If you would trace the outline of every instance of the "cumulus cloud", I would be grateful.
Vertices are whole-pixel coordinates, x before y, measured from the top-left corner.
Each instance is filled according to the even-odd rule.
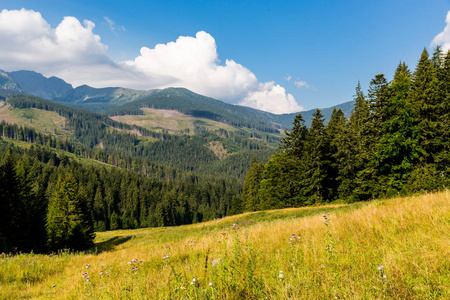
[[[258,83],[256,77],[251,71],[232,60],[226,60],[225,65],[220,65],[218,57],[217,48],[214,38],[209,34],[203,31],[199,31],[195,37],[180,36],[176,41],[165,44],[158,44],[152,49],[143,46],[140,51],[141,55],[137,57],[132,61],[127,61],[126,64],[133,67],[142,72],[148,74],[159,74],[174,78],[170,85],[182,86],[202,94],[218,98],[230,100],[245,96],[248,90],[257,88]]]
[[[443,52],[446,53],[449,49],[450,51],[450,11],[448,11],[445,19],[446,25],[443,31],[439,33],[439,34],[435,36],[431,43],[431,46],[434,47],[437,45],[441,45],[442,47]]]
[[[215,40],[211,35],[203,31],[198,32],[195,37],[181,36],[174,42],[156,45],[154,48],[142,47],[139,56],[132,60],[116,63],[107,56],[108,47],[101,42],[100,36],[93,33],[96,24],[88,20],[81,22],[73,17],[65,17],[56,28],[52,28],[39,13],[31,10],[3,10],[0,14],[0,67],[8,71],[23,69],[36,71],[48,76],[57,76],[76,86],[86,84],[96,87],[118,86],[137,89],[146,89],[172,87],[184,87],[201,94],[223,100],[277,113],[298,112],[301,108],[292,95],[288,94],[284,88],[272,82],[260,83],[251,71],[233,60],[227,59],[223,65],[219,59]],[[110,19],[105,17],[112,31],[125,30]]]
[[[295,99],[291,94],[287,94],[285,88],[272,82],[267,82],[265,83],[260,83],[258,90],[248,93],[248,94],[243,101],[238,104],[251,107],[261,110],[268,111],[278,114],[297,112],[303,110],[302,106],[298,105]]]

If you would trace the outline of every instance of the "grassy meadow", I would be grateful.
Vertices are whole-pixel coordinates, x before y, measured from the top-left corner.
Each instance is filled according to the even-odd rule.
[[[243,214],[198,224],[177,227],[114,231],[97,233],[96,248],[90,253],[71,253],[67,251],[52,255],[23,254],[15,255],[2,254],[0,258],[0,299],[256,299],[450,299],[450,190],[438,193],[360,203],[277,210]]]
[[[183,114],[175,110],[152,109],[148,108],[141,108],[145,115],[128,115],[111,117],[111,119],[128,124],[140,126],[149,130],[160,132],[164,129],[168,131],[171,134],[185,133],[189,130],[189,134],[194,134],[195,124],[196,123],[211,130],[222,129],[229,131],[233,131],[237,130],[233,126],[207,119],[199,118]]]

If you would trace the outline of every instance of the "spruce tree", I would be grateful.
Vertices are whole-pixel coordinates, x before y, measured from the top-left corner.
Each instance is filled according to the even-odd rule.
[[[302,177],[300,180],[300,185],[302,188],[302,194],[308,198],[309,204],[320,203],[328,199],[326,183],[328,176],[327,172],[329,168],[330,162],[327,155],[328,147],[324,134],[325,127],[323,115],[318,108],[313,114],[312,121],[305,144],[305,149],[302,154]]]
[[[292,130],[290,132],[285,130],[285,137],[282,138],[280,142],[280,150],[287,152],[287,154],[291,155],[295,157],[300,158],[302,154],[305,141],[308,134],[308,129],[305,125],[305,122],[301,113],[299,112],[294,118]]]
[[[325,185],[327,189],[327,196],[330,201],[338,198],[338,191],[341,184],[340,170],[341,160],[341,153],[340,149],[342,145],[342,141],[346,132],[346,120],[343,111],[340,109],[333,109],[333,111],[330,120],[325,128],[325,143],[326,147],[325,158],[329,162],[327,170],[327,178],[325,182]]]
[[[77,192],[78,186],[72,174],[67,174],[59,177],[58,181],[53,194],[49,202],[47,218],[47,226],[48,242],[50,250],[57,250],[67,248],[78,250],[85,250],[93,245],[94,234],[91,227],[87,223],[85,213],[83,210],[83,201]]]
[[[255,157],[254,158],[249,171],[245,179],[243,187],[242,198],[244,205],[246,211],[255,211],[259,209],[260,205],[260,201],[258,193],[259,192],[260,184],[264,170],[264,166],[261,162],[257,162]]]
[[[348,122],[344,127],[342,137],[336,141],[338,144],[338,151],[336,159],[340,160],[339,173],[339,179],[340,183],[339,190],[339,197],[348,200],[353,199],[357,185],[356,178],[358,173],[364,169],[368,160],[368,150],[365,148],[366,140],[365,132],[366,124],[370,121],[369,104],[361,88],[360,82],[359,81],[355,90],[357,92],[354,96],[354,107]]]
[[[378,179],[380,193],[385,193],[388,195],[394,195],[403,190],[409,175],[415,164],[419,163],[419,157],[424,154],[419,145],[420,134],[416,125],[411,103],[407,100],[411,89],[411,73],[405,63],[401,62],[398,66],[395,73],[393,81],[389,84],[387,100],[381,111],[383,118],[381,134],[374,149],[374,159],[376,171],[376,175]]]

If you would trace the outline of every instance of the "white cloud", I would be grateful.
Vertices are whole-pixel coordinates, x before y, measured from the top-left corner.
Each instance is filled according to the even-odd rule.
[[[104,20],[108,23],[110,30],[115,34],[119,31],[124,31],[126,30],[124,26],[115,25],[117,24],[112,20],[106,16],[104,16]]]
[[[285,74],[288,75],[284,78],[286,81],[290,81],[292,78],[293,77],[289,74]]]
[[[152,49],[145,47],[141,47],[141,55],[137,57],[132,61],[127,61],[126,64],[133,67],[142,72],[148,74],[158,74],[173,78],[173,81],[167,84],[174,86],[182,86],[202,94],[221,99],[230,100],[245,97],[249,89],[256,89],[258,85],[256,77],[251,71],[232,60],[226,60],[225,65],[220,65],[218,57],[217,48],[214,38],[209,34],[201,30],[193,37],[180,36],[176,41],[165,44],[158,44]]]
[[[154,48],[142,47],[139,56],[133,60],[121,62],[114,62],[107,55],[107,46],[101,42],[100,36],[93,33],[96,24],[86,19],[82,24],[75,17],[65,17],[56,28],[52,28],[43,18],[40,13],[30,10],[4,10],[0,13],[0,67],[8,71],[23,69],[36,71],[48,76],[57,76],[76,86],[87,84],[96,87],[118,86],[139,89],[163,88],[172,86],[184,87],[201,94],[223,100],[277,113],[295,112],[301,109],[292,95],[286,93],[284,88],[272,82],[260,83],[250,70],[230,59],[221,64],[218,56],[216,42],[211,35],[203,31],[198,32],[195,37],[180,36],[176,41],[165,44],[158,44]],[[110,19],[105,17],[112,31],[122,30]]]
[[[444,29],[444,30],[434,37],[434,38],[431,43],[431,46],[434,47],[437,45],[441,45],[442,47],[443,52],[446,53],[449,49],[450,51],[450,11],[448,11],[446,17],[446,21],[445,19],[446,25]]]
[[[294,83],[299,89],[304,88],[315,90],[316,89],[307,83],[307,82],[299,80],[297,81],[294,82]]]
[[[278,114],[296,112],[304,110],[302,106],[298,105],[295,99],[291,94],[287,94],[285,88],[272,82],[260,83],[258,90],[249,93],[245,99],[238,104],[251,107],[261,110],[268,111]]]

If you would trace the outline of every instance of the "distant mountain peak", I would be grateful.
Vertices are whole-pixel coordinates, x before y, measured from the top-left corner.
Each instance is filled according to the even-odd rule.
[[[72,85],[57,77],[53,76],[48,78],[39,73],[33,71],[23,70],[19,70],[21,71],[7,72],[7,73],[12,80],[18,85],[23,92],[29,94],[37,96],[45,99],[52,100],[63,96],[73,89]]]

